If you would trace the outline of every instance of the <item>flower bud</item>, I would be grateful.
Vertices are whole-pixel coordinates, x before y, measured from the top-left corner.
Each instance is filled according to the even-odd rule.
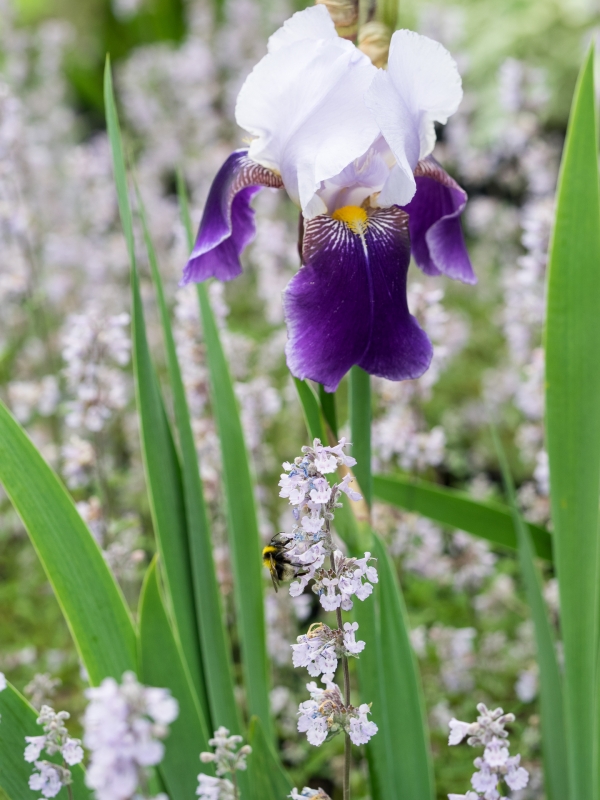
[[[379,68],[384,67],[388,59],[390,40],[391,42],[391,30],[384,24],[377,21],[370,21],[361,26],[358,35],[358,48],[369,57],[374,65]]]
[[[333,21],[339,36],[348,39],[354,39],[357,33],[358,17],[358,0],[316,0],[316,4],[324,4],[328,10]]]

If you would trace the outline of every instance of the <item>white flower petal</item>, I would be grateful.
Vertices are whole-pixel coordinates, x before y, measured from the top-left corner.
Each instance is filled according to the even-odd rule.
[[[328,11],[324,5],[316,5],[296,13],[289,19],[268,39],[268,52],[273,53],[282,48],[304,39],[329,39],[338,37],[335,26]]]
[[[397,166],[392,172],[379,198],[379,204],[385,206],[393,204],[406,205],[414,194],[416,187],[412,173],[420,159],[432,152],[435,142],[434,121],[444,123],[457,109],[462,97],[461,79],[456,64],[446,49],[438,42],[407,30],[396,31],[392,38],[387,71],[379,70],[365,96],[365,102],[373,112],[383,135],[396,158]]]
[[[267,55],[257,65],[241,89],[236,106],[236,118],[239,125],[255,137],[249,148],[249,158],[279,173],[291,198],[305,210],[323,181],[336,175],[367,151],[379,133],[376,121],[362,99],[376,71],[368,58],[347,41],[337,38],[316,40],[304,39]]]

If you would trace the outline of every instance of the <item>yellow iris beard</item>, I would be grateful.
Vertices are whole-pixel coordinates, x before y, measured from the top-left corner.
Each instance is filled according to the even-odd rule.
[[[363,235],[367,229],[368,223],[368,217],[367,212],[363,208],[356,206],[345,206],[333,212],[332,217],[337,220],[346,223],[353,232],[359,235]]]

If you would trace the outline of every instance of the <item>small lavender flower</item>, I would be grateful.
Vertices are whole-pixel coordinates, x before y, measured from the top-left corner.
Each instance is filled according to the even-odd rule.
[[[36,768],[29,780],[29,785],[31,789],[41,792],[44,797],[50,798],[56,796],[62,787],[70,785],[72,781],[71,773],[66,764],[72,766],[81,762],[83,758],[83,751],[80,740],[70,737],[64,723],[70,716],[68,712],[64,711],[55,712],[49,705],[43,705],[36,723],[43,726],[44,735],[24,737],[27,743],[24,754],[25,762],[34,763]],[[52,763],[45,760],[40,760],[40,755],[44,750],[50,755],[61,754],[63,759],[63,765]]]
[[[198,776],[199,784],[196,793],[201,800],[236,800],[236,791],[232,782],[224,778],[217,778],[201,772]]]
[[[35,766],[38,771],[34,771],[29,780],[29,785],[30,789],[41,792],[44,797],[51,798],[56,796],[63,786],[68,786],[72,781],[70,771],[62,766],[46,761],[36,761]]]
[[[244,739],[238,735],[229,735],[229,730],[222,726],[220,726],[209,741],[209,745],[214,748],[215,753],[207,752],[200,753],[200,760],[204,763],[215,763],[216,778],[203,773],[198,774],[198,786],[196,793],[201,800],[239,800],[239,792],[235,776],[237,770],[243,771],[247,769],[246,757],[252,752],[252,748],[248,745],[239,746]],[[230,780],[225,776],[232,776]]]
[[[311,800],[331,800],[329,796],[320,788],[316,790],[305,786],[300,794],[295,786],[294,788],[289,796],[293,800],[304,800],[304,798],[311,798]]]
[[[510,757],[509,752],[508,732],[503,728],[506,724],[514,722],[515,718],[513,714],[505,714],[501,708],[491,711],[481,702],[477,707],[480,715],[475,723],[467,723],[452,718],[449,723],[450,730],[449,745],[458,745],[466,736],[469,746],[484,746],[483,757],[475,758],[474,765],[477,770],[473,775],[471,781],[474,790],[464,795],[448,795],[449,800],[498,800],[501,796],[498,787],[503,780],[509,788],[515,791],[522,789],[527,785],[529,778],[528,772],[520,765],[520,755]]]
[[[355,640],[355,633],[359,624],[346,622],[342,629],[333,630],[323,623],[315,623],[311,625],[307,634],[297,637],[298,644],[291,645],[293,652],[292,659],[294,667],[306,667],[311,677],[316,677],[322,674],[333,676],[337,669],[338,661],[342,656],[355,657],[364,649],[365,642]]]
[[[89,701],[84,718],[84,743],[91,753],[90,763],[86,775],[86,785],[95,790],[97,800],[129,800],[134,797],[147,797],[146,787],[148,778],[147,768],[160,763],[164,754],[164,746],[161,740],[168,735],[168,727],[178,716],[178,704],[167,689],[147,687],[140,684],[133,672],[125,672],[120,686],[113,678],[107,678],[97,687],[86,689],[86,695]]]
[[[355,745],[365,744],[378,730],[377,725],[367,719],[370,709],[369,705],[363,704],[357,708],[349,704],[344,703],[339,687],[333,683],[327,683],[324,689],[320,687],[314,682],[309,682],[307,686],[311,699],[300,704],[299,710],[298,731],[306,732],[308,742],[315,746],[320,746],[324,742],[342,731],[348,734],[350,738]]]

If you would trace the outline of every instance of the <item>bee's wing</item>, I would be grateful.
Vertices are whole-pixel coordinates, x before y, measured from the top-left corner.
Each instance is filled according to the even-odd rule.
[[[269,557],[270,564],[269,567],[270,574],[274,588],[276,593],[278,592],[278,577],[277,575],[276,564],[273,556],[270,552]]]

